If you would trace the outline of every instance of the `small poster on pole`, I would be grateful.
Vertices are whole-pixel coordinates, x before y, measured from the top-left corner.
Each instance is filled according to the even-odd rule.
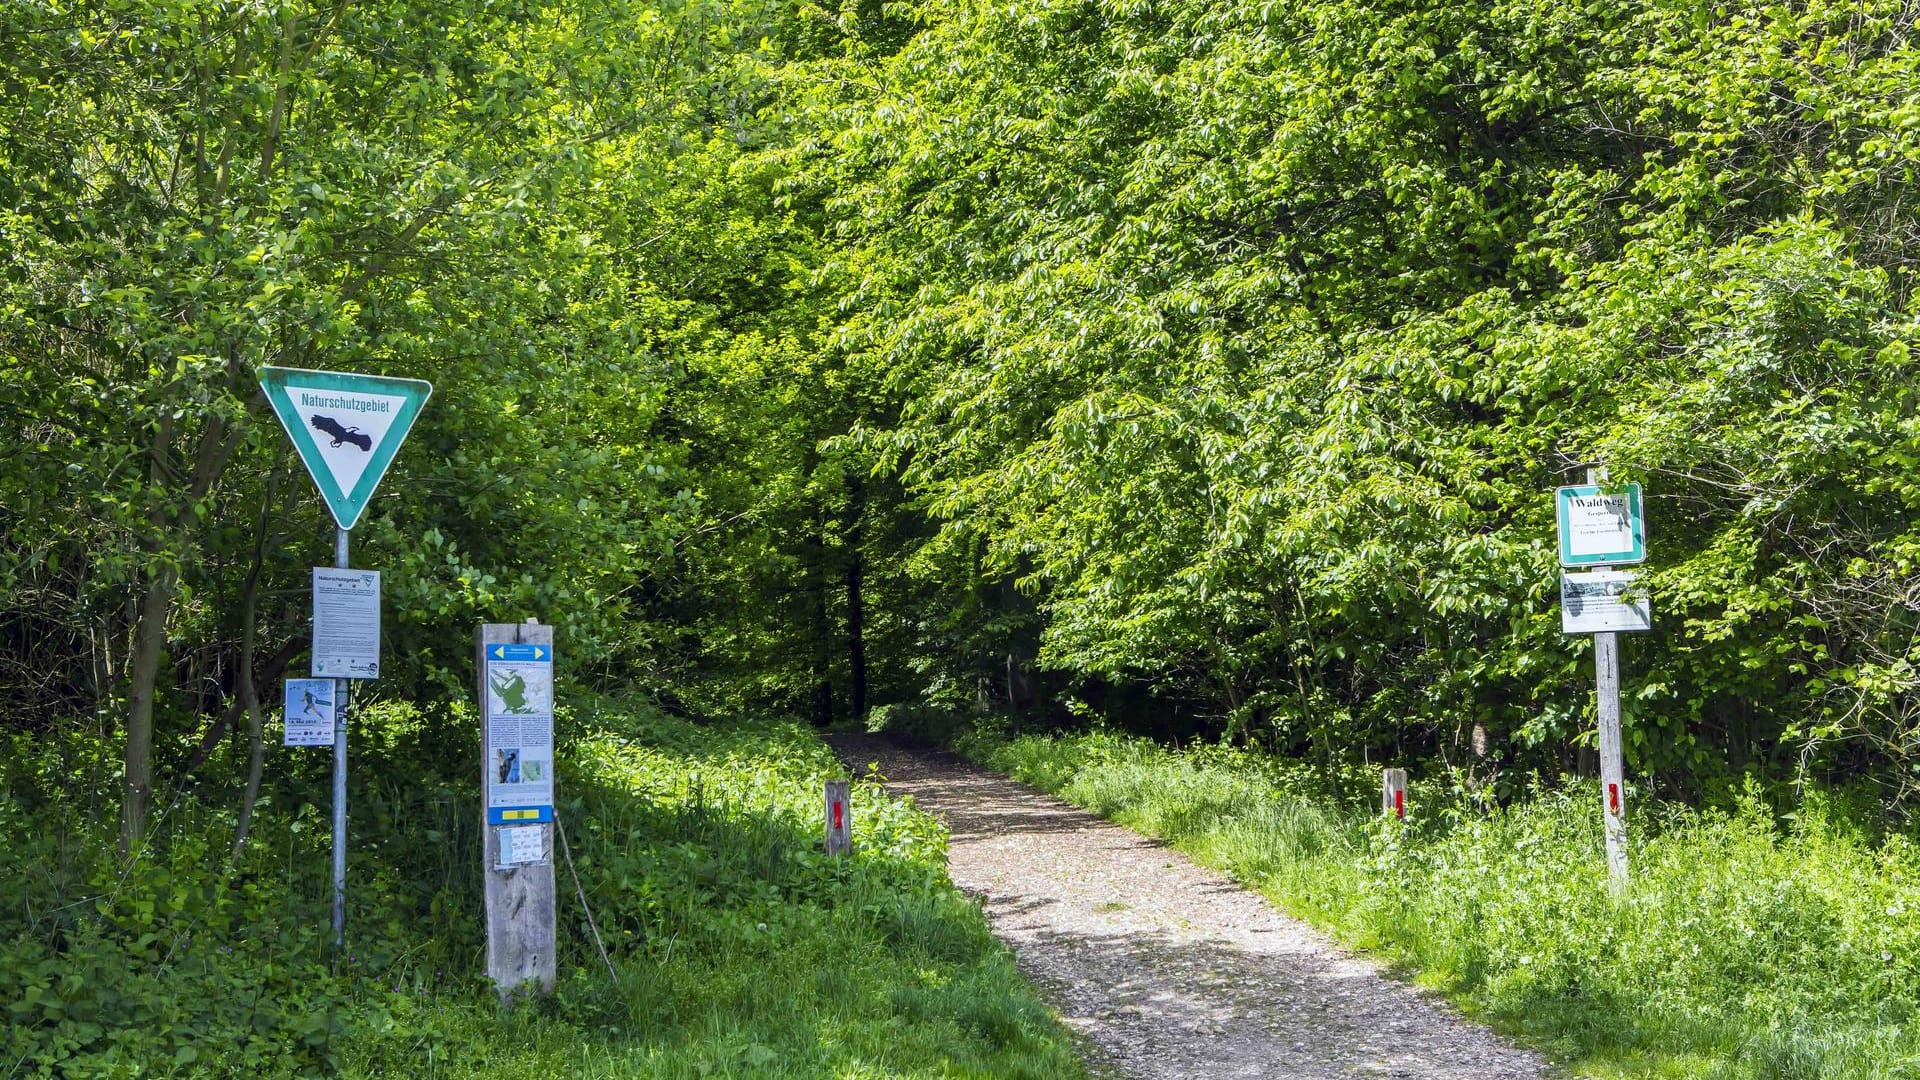
[[[1563,572],[1561,589],[1563,633],[1584,634],[1610,632],[1643,632],[1652,630],[1650,599],[1633,589],[1637,574],[1630,571],[1593,571],[1589,572]]]
[[[380,639],[380,573],[376,571],[317,567],[312,569],[313,637],[311,676],[369,680],[379,675]]]
[[[331,679],[287,679],[285,683],[284,726],[284,746],[328,746],[334,742],[336,711],[335,707],[336,683]]]
[[[500,866],[517,866],[544,862],[547,857],[544,826],[536,825],[499,828],[500,852]]]

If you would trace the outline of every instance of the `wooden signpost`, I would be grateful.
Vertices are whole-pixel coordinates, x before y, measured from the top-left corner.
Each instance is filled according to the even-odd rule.
[[[828,855],[843,856],[851,852],[851,814],[850,781],[845,779],[826,780],[824,787],[825,844]]]
[[[1609,887],[1617,891],[1625,887],[1628,877],[1627,831],[1625,817],[1624,767],[1619,698],[1619,668],[1617,633],[1609,631],[1594,634],[1598,717],[1598,750],[1600,762],[1604,828]]]
[[[530,620],[521,624],[485,624],[477,634],[476,688],[481,714],[483,872],[487,929],[487,973],[504,1001],[525,989],[551,992],[556,979],[556,892],[554,862],[553,628]]]

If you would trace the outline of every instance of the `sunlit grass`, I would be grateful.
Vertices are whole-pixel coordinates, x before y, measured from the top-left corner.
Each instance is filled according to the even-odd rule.
[[[1028,988],[972,903],[944,878],[944,835],[930,819],[864,782],[854,789],[860,845],[851,860],[833,860],[818,849],[820,783],[841,767],[807,729],[786,722],[699,726],[653,714],[616,712],[587,720],[571,751],[577,855],[595,911],[620,953],[616,984],[576,942],[574,966],[551,1007],[519,1014],[503,1029],[497,1009],[466,1000],[426,1027],[446,1054],[439,1076],[510,1077],[1073,1077],[1081,1072],[1064,1032]],[[418,1037],[347,1040],[347,1072],[372,1077],[410,1067]]]
[[[15,840],[0,853],[0,1004],[0,1077],[247,1077],[333,1075],[374,1078],[893,1077],[1071,1078],[1083,1075],[1067,1033],[1033,994],[976,907],[946,879],[940,826],[868,782],[855,783],[856,853],[836,860],[820,850],[820,782],[842,768],[806,727],[775,720],[699,725],[612,700],[561,717],[560,803],[581,883],[612,957],[614,975],[601,962],[565,862],[557,866],[561,978],[554,995],[503,1009],[484,977],[478,873],[477,747],[462,715],[419,718],[361,740],[355,775],[347,963],[335,969],[326,950],[326,831],[312,801],[325,772],[306,759],[286,758],[245,859],[228,862],[231,814],[221,801],[188,799],[166,813],[154,846],[123,880],[111,853],[113,817],[72,812],[87,800],[46,798],[73,777],[52,768],[59,754],[9,760],[0,823]],[[370,709],[360,723],[371,728],[386,717]]]
[[[1092,735],[963,741],[963,749],[992,766],[1182,848],[1418,981],[1445,992],[1466,1009],[1595,1077],[1747,1080],[1920,1077],[1920,850],[1901,835],[1874,842],[1816,795],[1784,826],[1755,800],[1731,812],[1702,812],[1674,806],[1643,807],[1635,819],[1632,886],[1616,900],[1606,890],[1599,822],[1585,788],[1540,790],[1520,805],[1489,813],[1423,802],[1416,777],[1414,818],[1404,825],[1336,804],[1309,774],[1257,756],[1210,748],[1174,752],[1128,736]]]

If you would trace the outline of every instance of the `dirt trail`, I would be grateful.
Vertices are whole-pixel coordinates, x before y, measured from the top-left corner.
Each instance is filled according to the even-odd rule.
[[[1090,1045],[1091,1065],[1100,1075],[1150,1079],[1416,1077],[1456,1080],[1514,1080],[1552,1075],[1539,1055],[1512,1047],[1424,994],[1391,979],[1214,871],[1198,867],[1177,851],[943,752],[917,750],[877,736],[835,735],[828,740],[857,775],[877,761],[890,788],[946,820],[951,831],[950,872],[958,886],[981,899],[996,933],[1011,945],[1023,970]]]

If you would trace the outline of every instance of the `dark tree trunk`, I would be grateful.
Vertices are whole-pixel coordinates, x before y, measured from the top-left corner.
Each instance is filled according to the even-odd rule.
[[[830,726],[833,719],[833,699],[831,675],[831,644],[834,638],[828,594],[829,579],[825,565],[826,551],[823,535],[817,530],[808,543],[813,555],[810,571],[810,590],[814,598],[813,699],[812,705],[813,723],[820,727]]]
[[[281,469],[277,465],[267,479],[257,526],[254,549],[242,596],[243,622],[241,655],[237,675],[236,697],[248,716],[249,760],[246,784],[238,817],[232,856],[237,859],[245,850],[262,780],[265,746],[260,701],[253,675],[257,643],[258,587],[267,546],[272,507]]]
[[[140,608],[130,668],[126,734],[120,852],[124,856],[132,852],[144,834],[152,784],[153,717],[157,678],[165,643],[165,630],[178,577],[173,567],[163,566],[152,569]]]
[[[154,563],[141,600],[130,658],[120,853],[129,855],[145,833],[153,780],[152,759],[154,713],[159,671],[165,650],[167,625],[180,581],[180,567],[168,559],[183,554],[195,504],[211,491],[244,433],[245,424],[231,425],[217,416],[209,420],[199,441],[185,488],[170,487],[173,421],[163,417],[148,448],[150,482],[158,490],[174,490],[177,500],[171,509],[155,508],[148,517],[154,533],[149,543]]]
[[[868,685],[864,635],[864,608],[863,579],[864,575],[863,528],[866,494],[857,474],[849,479],[849,515],[846,536],[848,559],[846,574],[848,651],[852,716],[864,725],[867,715]]]

